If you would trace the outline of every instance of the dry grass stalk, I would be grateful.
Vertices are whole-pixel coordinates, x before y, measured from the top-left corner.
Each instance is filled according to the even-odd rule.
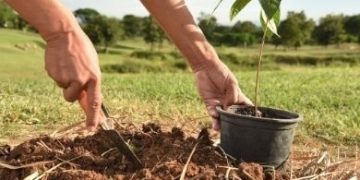
[[[70,163],[70,162],[80,158],[83,156],[79,156],[74,158],[73,158],[69,160],[64,161],[60,163],[59,163],[53,167],[47,170],[43,173],[34,179],[35,180],[39,180],[46,175],[50,173],[56,169],[64,164]]]
[[[50,152],[54,151],[46,145],[41,139],[40,141],[36,142],[36,144],[43,147]]]
[[[231,170],[229,167],[226,172],[225,179],[227,180],[231,179],[229,178]]]
[[[102,158],[104,156],[108,153],[118,148],[110,148],[110,149],[106,151],[101,154]]]
[[[218,168],[222,168],[234,170],[239,170],[239,169],[234,167],[228,166],[217,166]]]
[[[39,176],[39,172],[37,171],[35,171],[35,172],[29,175],[22,180],[33,180],[37,177]]]
[[[186,172],[187,170],[192,157],[195,152],[197,147],[200,142],[199,140],[195,145],[190,154],[185,165],[184,166],[183,170],[180,177],[180,180],[184,180],[186,175]]]
[[[42,161],[28,164],[24,165],[16,166],[8,164],[0,160],[0,168],[5,168],[9,169],[14,170],[30,167],[38,166],[43,165],[54,162],[52,161]]]

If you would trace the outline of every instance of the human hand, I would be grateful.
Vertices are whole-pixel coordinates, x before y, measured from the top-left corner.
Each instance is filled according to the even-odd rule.
[[[47,39],[47,46],[45,54],[45,68],[49,76],[63,89],[63,94],[66,101],[73,102],[78,100],[86,115],[86,124],[89,130],[95,130],[98,124],[102,122],[101,107],[102,96],[101,93],[101,74],[98,60],[98,56],[94,47],[91,42],[81,29],[61,33]]]
[[[213,119],[213,130],[220,130],[219,114],[216,110],[216,106],[221,106],[226,110],[228,106],[236,104],[243,104],[252,105],[253,103],[244,95],[239,87],[238,82],[233,74],[221,61],[217,61],[216,63],[212,62],[195,72],[195,75],[197,87],[200,94],[205,103],[208,113]]]

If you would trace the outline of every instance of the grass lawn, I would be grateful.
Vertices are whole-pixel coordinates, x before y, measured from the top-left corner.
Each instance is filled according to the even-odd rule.
[[[358,116],[360,112],[360,67],[339,68],[335,67],[330,68],[289,67],[274,71],[264,71],[262,75],[261,94],[262,105],[291,110],[300,113],[304,118],[298,129],[298,134],[302,137],[315,137],[339,143],[355,144],[360,142],[360,122]],[[51,132],[55,129],[84,119],[77,104],[71,104],[64,101],[61,96],[61,90],[47,77],[43,67],[43,49],[38,47],[42,45],[41,40],[33,34],[0,29],[0,143],[19,137],[36,134],[40,132]],[[103,76],[103,95],[113,115],[120,118],[126,118],[138,122],[152,121],[157,122],[166,122],[175,125],[187,125],[199,127],[210,123],[203,105],[198,96],[194,85],[194,81],[191,73],[105,74]],[[250,71],[236,73],[242,88],[249,97],[253,98],[253,93],[255,72]],[[101,64],[121,61],[122,54],[115,55],[100,55]],[[307,47],[304,51],[315,52]],[[128,47],[137,46],[132,44]],[[235,51],[233,48],[228,51]]]

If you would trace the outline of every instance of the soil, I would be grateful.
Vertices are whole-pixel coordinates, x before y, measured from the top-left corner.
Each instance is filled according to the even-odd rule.
[[[255,111],[256,113],[258,118],[259,117],[269,117],[269,115],[263,112],[260,112],[259,110],[256,112],[255,109],[255,107],[251,106],[247,106],[245,107],[236,109],[235,113],[243,115],[252,116],[256,116],[255,113]]]
[[[276,179],[289,179],[288,175],[280,172],[272,173],[264,173],[262,166],[252,163],[244,163],[236,164],[224,155],[221,150],[214,146],[206,130],[201,131],[198,137],[188,136],[182,129],[176,128],[166,131],[162,130],[157,124],[148,124],[139,129],[132,125],[117,127],[121,134],[140,159],[145,167],[139,170],[135,169],[131,163],[124,157],[106,137],[103,131],[99,131],[95,134],[91,136],[78,136],[72,139],[68,137],[63,137],[55,139],[48,136],[44,136],[27,141],[15,147],[5,146],[0,147],[0,160],[9,164],[18,166],[36,162],[50,161],[50,162],[16,170],[12,170],[0,167],[0,179],[22,179],[37,171],[41,174],[48,170],[43,179],[110,179],[179,179],[192,150],[198,144],[192,157],[185,174],[186,179],[234,179],[239,178],[247,180],[273,179],[273,174],[276,174]]]

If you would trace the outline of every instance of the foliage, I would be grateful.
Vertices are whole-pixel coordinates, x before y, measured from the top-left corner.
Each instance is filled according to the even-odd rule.
[[[234,33],[243,33],[256,34],[259,30],[259,29],[253,22],[249,21],[246,21],[242,22],[238,21],[232,26],[231,31]]]
[[[360,14],[356,15],[350,16],[345,17],[344,22],[344,27],[347,33],[349,34],[347,38],[346,42],[358,42],[360,45]]]
[[[281,37],[279,40],[281,44],[287,47],[294,47],[296,48],[301,46],[307,41],[311,38],[311,33],[313,30],[315,26],[315,22],[314,21],[310,19],[310,20],[307,19],[305,14],[303,11],[299,13],[293,12],[289,12],[287,18],[279,24],[279,33]]]
[[[115,18],[111,18],[101,15],[100,13],[93,9],[87,8],[83,8],[85,9],[79,9],[74,11],[74,14],[83,30],[88,36],[94,45],[100,45],[105,47],[105,52],[108,52],[108,47],[115,44],[122,36],[122,29],[120,25],[120,21],[119,20]]]
[[[355,36],[360,36],[360,14],[357,14],[359,15],[348,16],[344,18],[344,27],[347,33],[348,33]]]
[[[95,19],[102,15],[97,11],[93,9],[89,8],[81,8],[83,9],[78,9],[74,11],[74,14],[78,21],[81,26],[85,26],[90,23],[94,21],[94,19]]]
[[[327,15],[327,16],[320,19],[320,22],[318,26],[317,25],[314,31],[313,36],[317,41],[318,43],[326,46],[332,43],[340,43],[342,39],[341,36],[345,31],[344,32],[343,21],[343,16],[341,15]]]
[[[208,40],[211,42],[214,42],[215,40],[215,30],[216,30],[218,26],[217,24],[217,20],[214,16],[203,13],[201,13],[199,18],[198,19],[198,24],[203,33],[207,39]]]
[[[142,29],[143,38],[146,43],[150,43],[150,50],[153,51],[154,51],[155,42],[159,44],[159,49],[160,49],[165,38],[166,37],[164,32],[158,24],[149,16],[149,17],[144,18],[143,31]]]
[[[3,1],[1,0],[0,3],[0,28],[14,28],[15,26],[14,21],[16,21],[17,17],[17,16],[13,10]]]
[[[144,19],[140,17],[136,17],[138,16],[127,14],[129,15],[125,15],[122,19],[122,25],[124,32],[125,37],[129,38],[133,38],[141,36],[144,22],[143,21]]]

